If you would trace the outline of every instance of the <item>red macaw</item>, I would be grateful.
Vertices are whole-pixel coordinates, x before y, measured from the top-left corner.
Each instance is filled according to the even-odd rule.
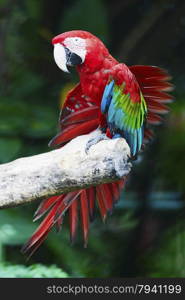
[[[172,84],[167,82],[170,78],[166,71],[158,67],[138,65],[129,67],[113,58],[103,43],[95,36],[88,32],[79,30],[72,31],[63,33],[53,38],[52,43],[54,46],[54,59],[59,68],[68,73],[68,66],[75,66],[79,76],[79,83],[68,93],[62,110],[60,116],[60,132],[54,137],[50,143],[51,146],[57,146],[61,147],[75,137],[83,134],[87,134],[99,127],[102,132],[103,137],[115,138],[121,136],[125,138],[130,147],[132,157],[134,158],[146,142],[152,138],[152,132],[149,125],[156,125],[161,123],[162,119],[161,115],[169,111],[166,104],[172,100],[172,96],[165,92],[172,89]],[[80,206],[84,241],[84,245],[87,245],[89,226],[89,221],[93,220],[96,203],[97,201],[103,221],[109,212],[111,213],[114,205],[119,198],[122,189],[125,183],[125,178],[119,181],[100,185],[58,196],[54,196],[43,201],[40,205],[35,214],[35,220],[40,218],[48,211],[47,215],[33,235],[23,247],[23,252],[29,251],[31,255],[40,245],[46,238],[49,232],[54,225],[60,230],[64,217],[63,212],[67,205],[70,222],[70,231],[71,241],[74,241],[77,229],[78,217],[78,209]],[[90,141],[87,149],[94,143],[98,141]]]

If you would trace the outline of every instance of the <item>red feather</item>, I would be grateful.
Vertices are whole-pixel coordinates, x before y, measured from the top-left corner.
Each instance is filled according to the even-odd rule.
[[[155,79],[151,78],[143,80],[142,81],[142,85],[143,83],[142,90],[144,94],[145,90],[147,92],[151,90],[151,91],[155,88],[156,90],[163,91],[171,91],[173,89],[173,85],[171,83],[164,81],[157,80],[155,77]]]
[[[101,186],[97,186],[96,188],[97,200],[99,208],[101,215],[103,221],[105,221],[107,214],[107,210],[103,195],[102,196],[102,191]]]
[[[167,71],[161,68],[155,66],[139,65],[133,65],[135,66],[130,66],[129,68],[134,75],[135,75],[137,80],[139,81],[139,78],[145,78],[145,79],[153,77],[156,78],[156,77],[161,79],[159,80],[167,80],[171,79],[171,78],[167,72]]]
[[[61,145],[76,137],[80,135],[86,134],[94,130],[98,127],[98,119],[94,119],[96,120],[91,120],[77,125],[73,125],[68,127],[56,136],[50,141],[49,146],[52,146]]]
[[[25,244],[21,251],[23,252],[21,253],[29,253],[28,257],[26,258],[29,259],[35,252],[45,240],[47,237],[51,229],[51,227],[50,227],[45,231],[44,231],[42,235],[38,241],[34,243],[34,245],[29,247],[29,245],[27,248],[23,248],[28,244]]]
[[[78,219],[78,199],[77,199],[74,201],[73,202],[69,208],[69,212],[70,228],[70,238],[72,243],[74,242],[76,235],[77,231]]]
[[[73,112],[66,117],[61,120],[61,124],[62,126],[66,126],[78,123],[83,123],[83,122],[98,118],[98,112],[99,108],[96,106],[92,106],[85,108],[81,110]]]
[[[147,114],[147,122],[150,124],[155,125],[159,125],[162,121],[162,120],[161,116],[157,115],[158,114],[154,114],[150,112]]]
[[[125,178],[120,180],[119,179],[118,183],[120,190],[120,191],[124,188],[125,182]]]
[[[170,109],[164,104],[171,102],[174,98],[165,91],[170,91],[173,89],[173,85],[166,81],[171,79],[168,73],[163,69],[157,67],[151,66],[144,66],[140,65],[138,66],[131,66],[130,69],[135,76],[138,82],[146,102],[148,111],[146,120],[148,124],[155,125],[159,125],[163,120],[159,115],[167,113]],[[151,140],[153,136],[153,132],[146,126],[144,134],[144,143],[145,143]]]
[[[58,201],[62,199],[64,196],[65,195],[61,195],[59,196],[54,196],[47,199],[43,200],[36,211],[34,215],[34,221],[38,220],[41,217]]]
[[[147,106],[150,113],[155,113],[164,114],[168,112],[169,110],[169,108],[163,104],[162,104],[158,102],[153,101],[149,103],[148,104]]]
[[[112,213],[113,205],[113,199],[109,184],[102,184],[100,187],[100,188],[102,192],[103,197],[105,205],[106,208],[109,213]]]
[[[22,252],[24,253],[28,251],[32,248],[34,252],[36,250],[34,246],[35,245],[36,247],[36,243],[43,239],[43,237],[47,237],[46,236],[52,227],[54,223],[55,213],[56,215],[57,210],[60,205],[60,201],[58,201],[52,208],[48,214],[37,229],[32,236],[24,246],[23,245]]]
[[[114,202],[118,202],[117,201],[119,198],[120,194],[119,187],[117,183],[114,182],[110,184],[110,188],[111,188],[114,200]]]
[[[56,227],[57,232],[59,232],[61,230],[64,218],[62,217],[64,216],[60,216],[57,221],[55,225]]]
[[[92,221],[94,219],[95,209],[95,204],[96,198],[95,189],[96,188],[92,187],[87,190],[87,194],[89,205],[89,212],[90,220]]]
[[[65,196],[61,202],[60,201],[60,205],[57,210],[55,214],[54,222],[58,222],[57,221],[62,215],[63,217],[65,213],[72,204],[78,197],[80,195],[81,191],[73,191],[75,192],[71,192],[67,194],[65,194]]]
[[[153,137],[153,131],[152,130],[147,128],[146,130],[145,128],[144,136],[145,142],[149,142]]]
[[[88,236],[89,228],[89,217],[88,202],[86,190],[82,190],[80,197],[81,207],[82,224],[82,227],[84,239],[84,247],[87,247]]]

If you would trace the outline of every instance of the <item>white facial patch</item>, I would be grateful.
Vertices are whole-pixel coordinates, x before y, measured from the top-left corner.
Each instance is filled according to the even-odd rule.
[[[86,54],[86,43],[85,39],[78,37],[69,37],[71,38],[66,38],[64,41],[64,45],[72,52],[78,55],[82,60],[82,64],[85,60]]]
[[[66,65],[67,62],[66,57],[66,53],[64,47],[64,46],[59,43],[55,44],[54,45],[54,58],[57,65],[62,71],[66,72],[70,73],[69,72]]]

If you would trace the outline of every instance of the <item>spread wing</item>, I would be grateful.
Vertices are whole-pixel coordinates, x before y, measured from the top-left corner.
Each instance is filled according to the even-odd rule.
[[[113,78],[106,86],[103,95],[101,105],[101,109],[102,113],[106,114],[108,126],[114,138],[119,134],[125,138],[129,145],[133,156],[137,154],[141,148],[143,142],[144,132],[144,127],[147,110],[146,102],[139,88],[136,88],[136,91],[134,91],[132,86],[132,92],[129,93],[128,87],[126,86],[126,82],[124,82],[120,85],[117,84]],[[136,98],[136,93],[138,94]]]

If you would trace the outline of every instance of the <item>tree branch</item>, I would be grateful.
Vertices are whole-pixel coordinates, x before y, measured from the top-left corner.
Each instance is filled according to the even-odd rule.
[[[128,161],[130,150],[128,145],[124,139],[103,140],[91,147],[86,154],[85,147],[89,139],[101,133],[97,130],[88,135],[79,136],[63,147],[57,150],[50,151],[50,152],[29,157],[21,158],[9,163],[0,166],[0,208],[15,206],[62,193],[112,181],[117,180],[128,174],[132,166]]]

